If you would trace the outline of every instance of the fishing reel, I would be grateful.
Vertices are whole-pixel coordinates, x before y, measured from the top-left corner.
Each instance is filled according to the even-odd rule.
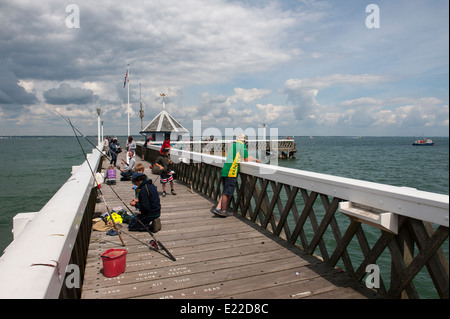
[[[150,248],[154,250],[155,251],[159,251],[157,250],[162,249],[169,257],[171,259],[174,261],[176,261],[176,259],[170,252],[160,241],[152,240],[150,242]]]
[[[160,249],[159,248],[158,244],[155,240],[151,240],[150,243],[150,247],[154,250],[156,251]]]

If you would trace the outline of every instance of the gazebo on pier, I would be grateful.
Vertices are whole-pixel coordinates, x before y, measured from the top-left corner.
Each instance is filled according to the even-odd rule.
[[[185,128],[172,116],[165,110],[165,103],[164,99],[165,95],[161,94],[163,97],[163,108],[161,112],[147,124],[147,125],[140,133],[146,136],[146,139],[152,137],[153,142],[160,142],[164,141],[165,137],[169,136],[171,141],[180,141],[183,135],[190,132]]]

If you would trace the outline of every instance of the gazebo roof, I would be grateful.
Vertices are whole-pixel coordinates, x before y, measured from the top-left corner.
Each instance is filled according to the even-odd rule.
[[[185,128],[176,120],[164,109],[140,132],[143,133],[168,132],[188,133],[188,130]]]

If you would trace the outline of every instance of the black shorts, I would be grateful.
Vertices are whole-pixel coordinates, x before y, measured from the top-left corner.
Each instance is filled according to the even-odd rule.
[[[222,177],[223,183],[223,194],[230,196],[232,196],[233,195],[236,184],[236,177]]]

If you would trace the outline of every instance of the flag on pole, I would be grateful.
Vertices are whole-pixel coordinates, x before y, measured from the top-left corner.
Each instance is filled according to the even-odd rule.
[[[123,87],[125,88],[128,76],[128,69],[125,76],[124,85]]]

